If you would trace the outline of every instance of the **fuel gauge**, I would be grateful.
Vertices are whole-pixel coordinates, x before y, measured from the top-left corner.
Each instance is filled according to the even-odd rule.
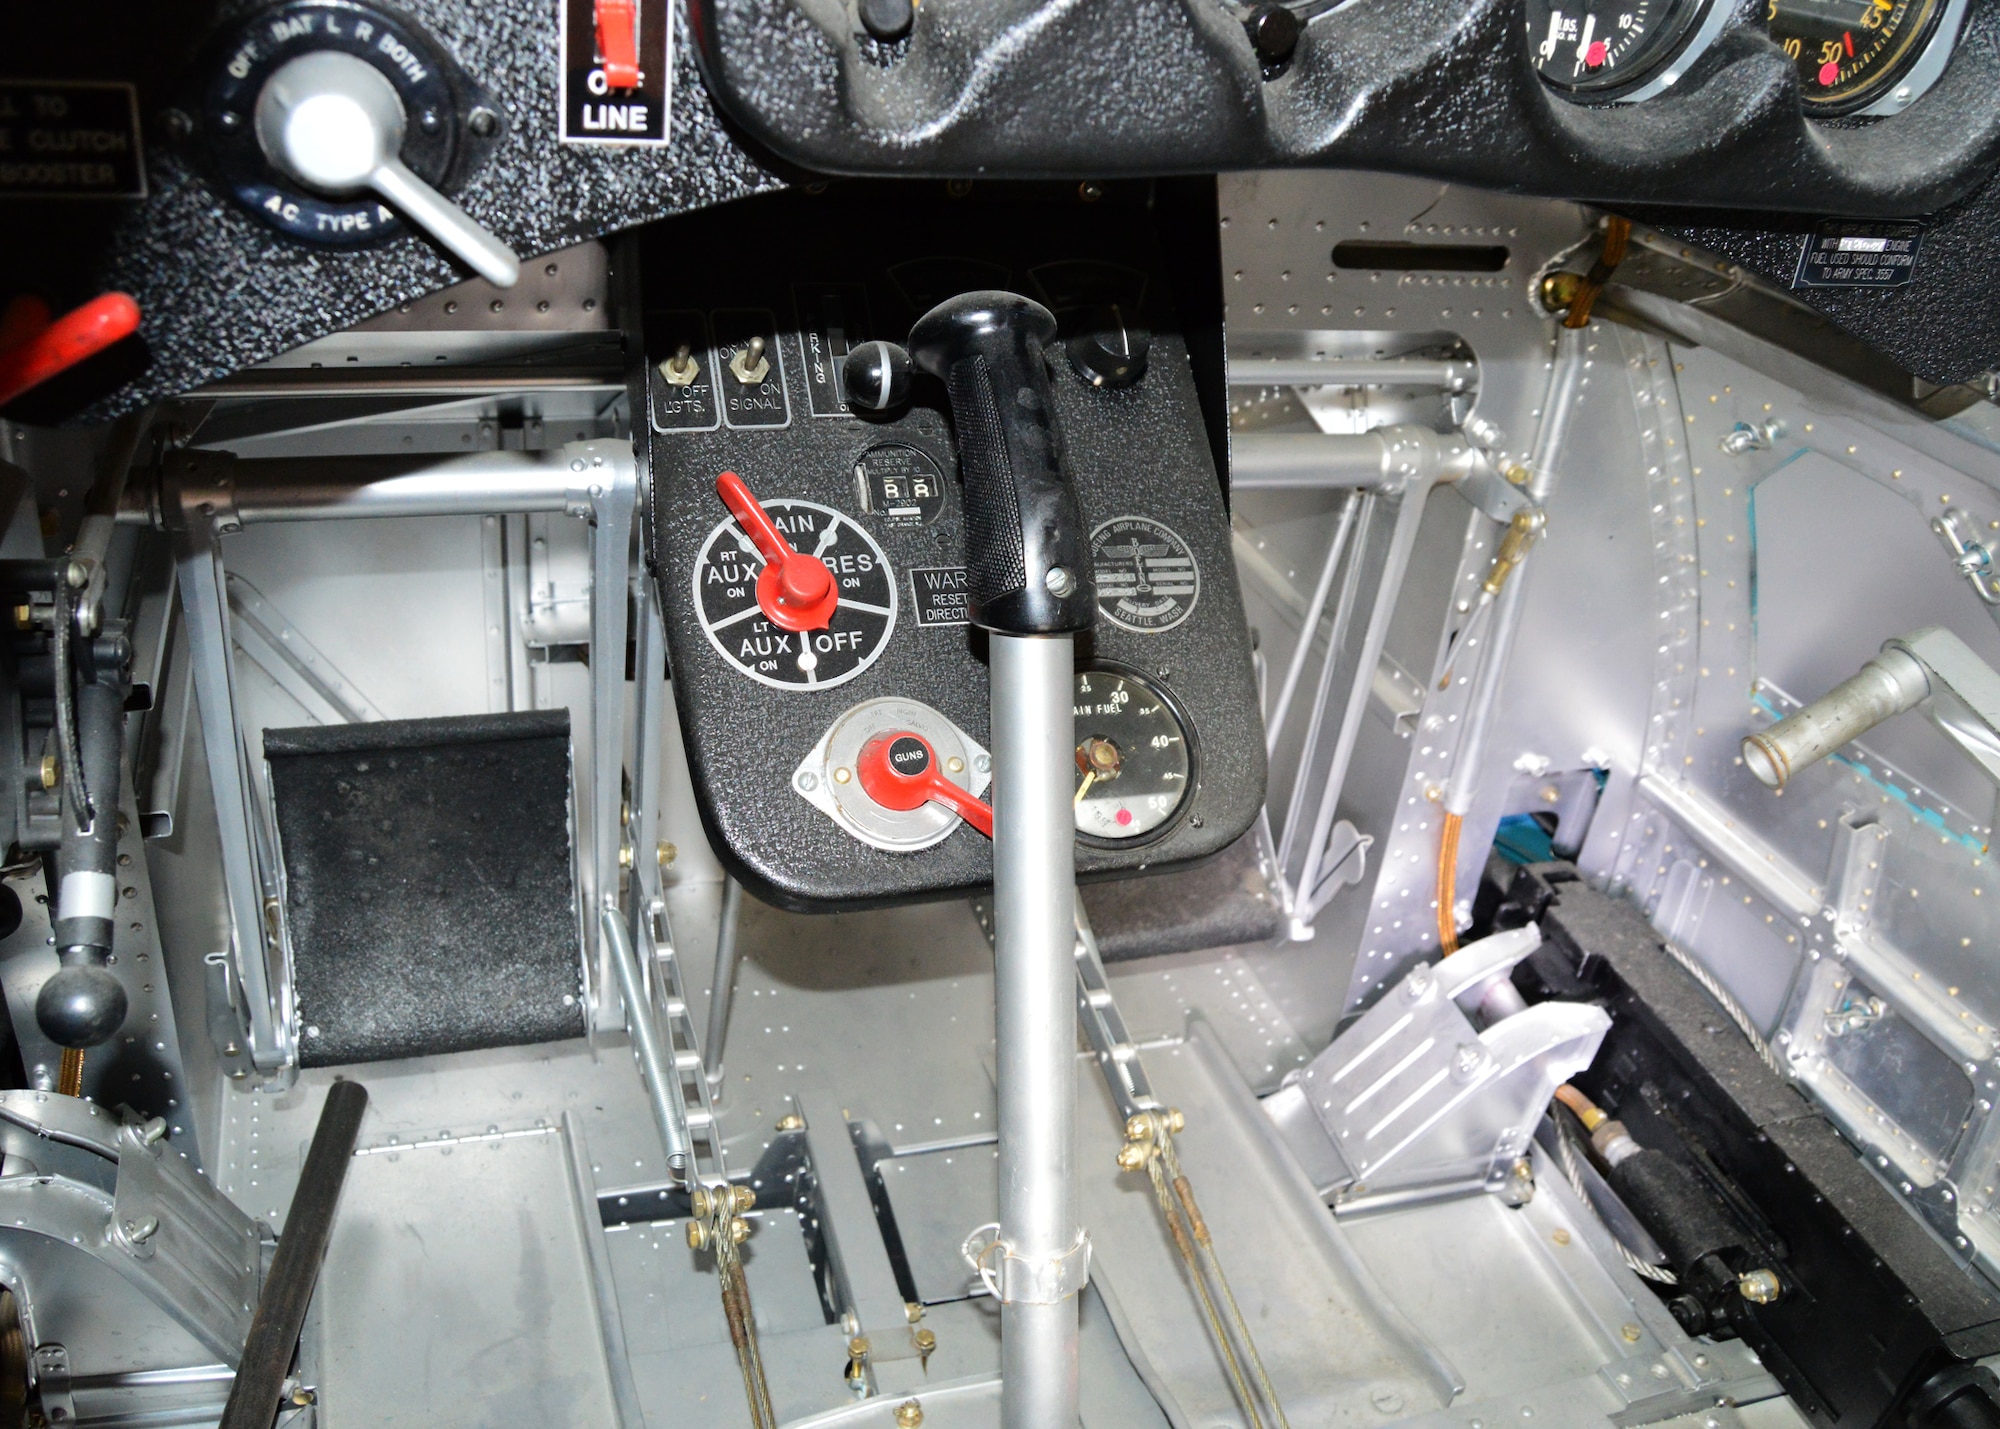
[[[1075,825],[1083,842],[1124,847],[1165,835],[1184,810],[1194,773],[1193,743],[1182,715],[1168,697],[1138,674],[1103,664],[1078,671],[1074,686],[1075,750]]]
[[[1527,37],[1535,67],[1547,84],[1580,102],[1635,101],[1647,98],[1668,89],[1721,33],[1733,7],[1725,0],[1527,0],[1525,7]]]

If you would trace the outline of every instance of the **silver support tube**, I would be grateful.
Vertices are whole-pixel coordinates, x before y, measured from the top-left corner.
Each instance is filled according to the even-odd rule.
[[[1025,1262],[1026,1279],[1052,1285],[1067,1279],[1059,1269],[1083,1253],[1074,1178],[1077,1083],[1073,781],[1073,642],[1069,636],[1013,637],[991,636],[991,697],[995,822],[994,855],[1000,1237],[1007,1260]],[[1070,1429],[1079,1422],[1078,1301],[1073,1290],[1002,1300],[1002,1429]]]
[[[1480,776],[1506,662],[1519,624],[1527,573],[1517,570],[1496,599],[1486,641],[1473,677],[1458,746],[1440,804],[1446,812],[1464,817],[1470,810]],[[1531,474],[1526,491],[1537,506],[1543,505],[1555,485],[1556,470],[1581,393],[1587,364],[1588,329],[1557,328],[1556,356],[1528,464]],[[1468,854],[1484,860],[1484,850],[1468,848]]]
[[[670,1060],[670,1049],[663,1048],[637,954],[617,908],[605,907],[597,920],[624,1004],[626,1028],[637,1059],[671,1174],[678,1180],[684,1175],[691,1158],[691,1135]]]
[[[1285,886],[1287,908],[1299,908],[1294,879],[1294,853],[1305,824],[1308,791],[1311,786],[1318,751],[1331,706],[1330,694],[1359,601],[1364,560],[1376,505],[1385,498],[1373,492],[1363,492],[1357,508],[1358,532],[1355,536],[1355,550],[1347,560],[1328,641],[1328,649],[1318,677],[1277,852],[1278,869]]]
[[[1433,483],[1425,481],[1405,487],[1401,495],[1354,671],[1297,884],[1292,890],[1294,935],[1298,935],[1300,923],[1308,925],[1332,893],[1319,894],[1320,877],[1346,776],[1359,735],[1378,666]]]
[[[1441,434],[1423,426],[1392,425],[1357,434],[1287,433],[1238,434],[1231,447],[1230,484],[1233,490],[1366,487],[1396,488],[1407,484],[1457,481],[1473,473],[1483,460],[1481,453],[1456,432]]]
[[[272,968],[273,950],[264,909],[264,873],[259,855],[250,767],[237,720],[229,610],[216,526],[194,510],[174,527],[177,580],[187,631],[190,668],[216,812],[223,887],[230,922],[234,968],[245,999],[244,1015],[250,1065],[263,1074],[277,1073],[295,1059],[292,1019],[287,1016],[288,977]]]
[[[1477,363],[1415,358],[1235,359],[1228,363],[1228,382],[1231,387],[1279,386],[1391,386],[1434,387],[1453,392],[1464,392],[1477,385]]]
[[[591,541],[591,773],[590,777],[591,859],[585,889],[591,906],[615,911],[619,900],[621,853],[625,834],[622,817],[624,760],[627,603],[637,491],[637,466],[630,441],[607,440],[569,444],[561,451],[563,474],[571,489],[583,489],[594,528]],[[595,976],[585,990],[589,1007],[601,1002],[612,951],[607,940],[600,939]]]
[[[544,452],[488,451],[441,458],[364,457],[235,459],[212,453],[210,459],[227,463],[213,490],[203,494],[216,520],[227,529],[264,522],[451,515],[500,515],[539,512],[589,514],[588,483],[574,467],[574,448],[606,449],[628,443],[586,442]],[[121,521],[149,521],[144,492],[132,487],[120,512]]]
[[[1352,492],[1345,500],[1313,595],[1302,618],[1299,640],[1288,663],[1279,694],[1267,719],[1267,757],[1274,753],[1305,665],[1316,640],[1319,624],[1363,497],[1359,492]],[[1330,645],[1327,659],[1332,662],[1336,653]]]
[[[738,928],[742,896],[741,885],[725,875],[718,918],[716,956],[707,1013],[707,1025],[703,1048],[709,1084],[717,1096],[721,1095],[724,1072],[724,1053],[728,1023],[731,1012],[739,953]]]

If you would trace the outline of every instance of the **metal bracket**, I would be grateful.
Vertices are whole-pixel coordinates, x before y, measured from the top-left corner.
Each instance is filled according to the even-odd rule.
[[[35,1293],[76,1276],[79,1254],[127,1282],[185,1332],[214,1356],[233,1365],[242,1350],[262,1281],[261,1230],[166,1140],[164,1120],[122,1124],[96,1104],[45,1092],[0,1091],[0,1145],[10,1166],[25,1163],[22,1173],[0,1177],[0,1256],[20,1278],[23,1301],[45,1320],[51,1305],[68,1307],[68,1298],[48,1299]],[[32,1325],[36,1336],[56,1330],[71,1345],[95,1335],[101,1327],[87,1313],[75,1323]],[[128,1324],[121,1327],[137,1344],[141,1329]]]
[[[1077,997],[1079,1017],[1106,1084],[1124,1121],[1159,1107],[1140,1057],[1109,987],[1108,978],[1080,893],[1075,902]]]
[[[62,1426],[76,1423],[69,1358],[66,1346],[57,1341],[36,1345],[33,1357],[35,1383],[44,1418],[53,1426]]]
[[[1514,1164],[1522,1157],[1557,1085],[1589,1065],[1610,1025],[1609,1015],[1595,1005],[1559,1002],[1537,1003],[1478,1032],[1462,1007],[1476,1005],[1494,983],[1540,944],[1540,931],[1532,925],[1479,940],[1436,964],[1415,967],[1305,1068],[1264,1101],[1265,1109],[1323,1195],[1335,1196],[1341,1209],[1438,1198],[1485,1189],[1515,1191]]]

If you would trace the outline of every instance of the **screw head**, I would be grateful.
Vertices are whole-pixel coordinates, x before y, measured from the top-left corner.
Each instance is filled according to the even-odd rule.
[[[1050,568],[1045,577],[1045,584],[1050,593],[1058,598],[1065,598],[1074,592],[1077,587],[1076,579],[1067,568],[1060,566]]]

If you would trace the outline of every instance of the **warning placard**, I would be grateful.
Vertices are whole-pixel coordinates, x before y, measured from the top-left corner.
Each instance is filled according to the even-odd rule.
[[[146,189],[136,92],[129,84],[83,81],[0,81],[0,198],[144,198]]]

